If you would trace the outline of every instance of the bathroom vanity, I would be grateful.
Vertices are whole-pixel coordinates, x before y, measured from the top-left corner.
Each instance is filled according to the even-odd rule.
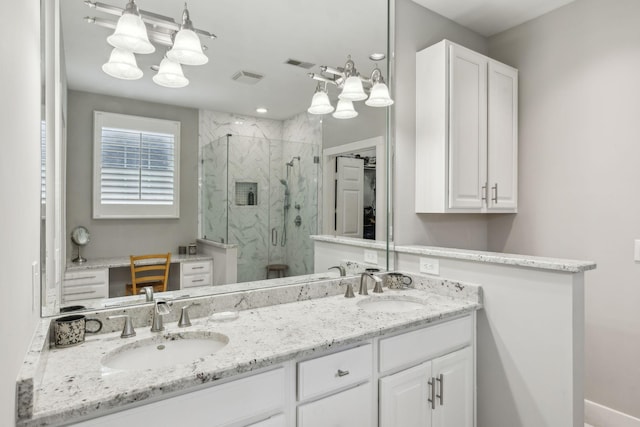
[[[100,334],[71,349],[47,349],[48,320],[44,320],[28,355],[18,388],[19,396],[18,419],[20,425],[52,425],[77,423],[87,426],[122,425],[161,420],[166,424],[219,426],[325,426],[329,425],[370,426],[394,426],[416,421],[426,425],[449,425],[455,417],[455,425],[475,426],[475,311],[481,307],[480,288],[472,284],[415,277],[416,289],[388,290],[381,294],[343,298],[344,284],[357,282],[357,278],[347,278],[241,293],[202,298],[201,305],[221,307],[254,300],[253,306],[241,311],[236,319],[219,321],[216,315],[197,318],[189,328],[178,328],[175,322],[167,321],[163,333],[151,333],[148,326],[137,327],[137,337],[122,339],[119,332]],[[113,370],[110,360],[136,346],[172,344],[203,338],[218,340],[221,347],[212,355],[161,366],[130,365]],[[152,306],[146,304],[130,311],[150,311]],[[225,297],[227,302],[213,301]]]

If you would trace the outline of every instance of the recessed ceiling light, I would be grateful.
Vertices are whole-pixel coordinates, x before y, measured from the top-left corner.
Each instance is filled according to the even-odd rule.
[[[256,112],[262,114],[264,114],[268,112],[268,110],[266,108],[262,107],[258,107],[257,109],[256,107]]]
[[[371,60],[378,61],[386,58],[386,54],[384,53],[372,53],[369,57]]]

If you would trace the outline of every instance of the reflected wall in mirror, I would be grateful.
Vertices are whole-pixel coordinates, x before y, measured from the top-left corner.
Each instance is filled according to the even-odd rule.
[[[264,2],[191,0],[188,6],[195,27],[217,34],[217,39],[200,38],[209,61],[206,65],[182,66],[189,85],[179,89],[160,87],[151,80],[168,47],[155,43],[156,53],[135,56],[143,78],[129,81],[114,78],[101,71],[112,50],[106,39],[114,31],[95,23],[118,18],[90,7],[83,0],[54,1],[60,12],[59,46],[47,46],[46,76],[47,123],[58,117],[55,148],[46,149],[46,196],[47,216],[43,224],[44,272],[43,277],[43,314],[54,314],[57,308],[77,302],[65,292],[65,284],[90,269],[106,274],[106,297],[124,296],[128,255],[167,252],[176,254],[168,289],[183,289],[191,264],[214,257],[213,266],[205,283],[216,285],[314,273],[312,234],[333,233],[334,220],[328,205],[334,198],[326,185],[332,178],[336,155],[366,158],[368,167],[382,168],[383,175],[367,173],[361,217],[386,225],[386,185],[386,161],[376,162],[376,148],[361,142],[388,138],[388,108],[374,108],[355,101],[356,118],[346,120],[307,112],[317,84],[307,73],[321,74],[321,66],[341,69],[350,55],[362,76],[368,77],[376,65],[389,83],[388,60],[371,61],[370,54],[388,52],[388,0],[328,1],[309,7],[293,0],[278,0],[277,4]],[[179,185],[179,219],[96,219],[92,209],[93,181],[99,174],[94,163],[94,110],[180,122]],[[175,0],[139,1],[138,8],[180,21],[184,4]],[[70,261],[76,251],[67,233],[76,226],[87,226],[93,239],[81,252],[89,261],[81,267]],[[178,247],[190,244],[199,239],[199,258],[180,258]],[[224,274],[218,258],[220,251],[236,264]],[[326,85],[332,106],[337,104],[339,89],[333,84]],[[386,232],[376,228],[375,239],[386,240]],[[340,150],[339,146],[358,147],[351,153]],[[126,2],[109,1],[111,5],[123,8]],[[57,221],[52,207],[59,206]],[[88,302],[80,291],[79,302]],[[266,113],[255,112],[258,107],[266,108]]]

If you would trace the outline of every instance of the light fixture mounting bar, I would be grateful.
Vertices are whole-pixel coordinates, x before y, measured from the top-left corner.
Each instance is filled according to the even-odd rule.
[[[173,43],[171,38],[171,34],[156,31],[147,29],[147,33],[150,40],[156,43],[164,46],[171,47]],[[112,21],[107,19],[96,17],[88,17],[88,16],[83,19],[89,23],[95,24],[102,27],[110,29],[115,29],[117,24],[116,21]]]
[[[172,31],[179,31],[181,26],[180,24],[176,22],[173,18],[140,9],[138,10],[143,21],[153,27],[157,27],[158,26],[166,28]],[[100,2],[88,0],[84,0],[84,4],[91,8],[95,9],[99,11],[120,17],[125,9],[113,6]],[[216,35],[207,31],[194,28],[194,32],[205,37],[213,39],[217,38]]]

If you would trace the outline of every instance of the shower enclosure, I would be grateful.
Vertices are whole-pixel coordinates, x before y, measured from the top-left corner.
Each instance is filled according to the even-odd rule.
[[[238,283],[267,278],[267,265],[285,265],[287,276],[313,273],[313,246],[309,236],[317,233],[318,221],[318,186],[320,182],[319,147],[313,144],[233,135],[227,135],[207,144],[202,148],[201,201],[201,230],[203,238],[217,242],[238,244]]]

